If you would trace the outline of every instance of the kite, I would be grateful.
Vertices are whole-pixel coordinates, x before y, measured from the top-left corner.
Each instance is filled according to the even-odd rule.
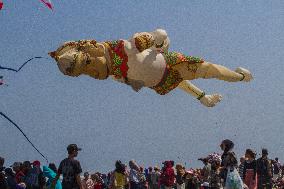
[[[0,69],[11,71],[18,72],[23,68],[26,64],[34,59],[41,59],[45,57],[34,57],[32,58],[31,58],[25,62],[17,69],[12,68],[8,67],[4,67],[0,65]]]
[[[52,4],[50,0],[40,0],[45,6],[52,10],[53,10],[53,8]],[[2,0],[0,0],[0,10],[3,8],[4,4]]]
[[[5,84],[3,78],[3,76],[0,76],[0,86]]]
[[[98,42],[95,40],[83,40],[66,42],[55,51],[49,53],[50,56],[56,60],[59,69],[63,74],[74,77],[84,74],[99,80],[107,79],[110,75],[114,79],[130,86],[137,92],[143,87],[147,87],[154,90],[160,95],[164,95],[176,88],[179,88],[196,98],[204,105],[211,108],[221,101],[222,97],[220,94],[207,95],[200,89],[189,81],[201,78],[206,79],[216,79],[231,82],[250,82],[253,78],[249,70],[239,67],[234,71],[222,66],[205,61],[201,58],[187,55],[177,52],[169,52],[168,50],[170,43],[169,37],[164,29],[158,29],[152,32],[146,32],[136,33],[128,40],[121,40]]]
[[[2,1],[3,0],[0,0],[0,10],[3,8],[4,4]]]
[[[4,82],[3,77],[4,76],[0,76],[0,86],[9,86]]]
[[[53,7],[50,0],[40,0],[42,3],[46,5],[49,9],[53,10]]]
[[[19,126],[6,115],[4,113],[0,112],[1,117],[2,116],[15,126],[23,135],[26,139],[39,154],[48,162],[48,160],[35,146],[23,131]]]

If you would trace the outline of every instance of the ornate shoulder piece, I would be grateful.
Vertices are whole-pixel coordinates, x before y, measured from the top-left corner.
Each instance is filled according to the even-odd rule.
[[[136,37],[135,38],[135,45],[139,52],[145,51],[144,50],[149,48],[153,46],[154,44],[154,39],[152,35],[148,34],[142,34],[144,35],[140,35]]]

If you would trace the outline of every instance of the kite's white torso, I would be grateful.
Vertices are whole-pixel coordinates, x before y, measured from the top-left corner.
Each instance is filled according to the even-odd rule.
[[[139,53],[134,49],[131,48],[131,43],[125,40],[125,51],[128,57],[128,62],[127,64],[129,69],[128,70],[127,75],[128,79],[140,81],[143,81],[144,85],[144,86],[149,87],[155,86],[160,82],[163,77],[165,71],[166,65],[166,63],[163,55],[159,52],[155,50],[149,49],[144,50],[143,52]]]
[[[127,73],[128,78],[134,80],[143,81],[145,86],[151,87],[157,85],[161,80],[164,74],[164,73],[166,66],[165,60],[162,54],[150,49],[148,49],[140,53],[131,56],[127,56],[129,57],[128,65],[129,69]]]

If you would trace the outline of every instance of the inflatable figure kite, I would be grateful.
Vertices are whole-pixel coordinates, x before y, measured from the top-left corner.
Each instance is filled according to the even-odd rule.
[[[188,81],[200,78],[209,79],[213,78],[230,82],[240,82],[238,81],[248,82],[253,79],[250,72],[243,68],[238,68],[234,71],[220,65],[209,63],[198,57],[188,56],[178,52],[168,52],[170,41],[165,30],[159,29],[152,32],[135,33],[129,40],[119,40],[102,42],[98,42],[94,40],[85,40],[66,42],[54,52],[50,52],[49,55],[56,60],[59,69],[63,74],[74,77],[84,74],[100,80],[107,79],[110,75],[116,80],[131,86],[135,91],[139,91],[143,87],[151,88],[161,95],[165,95],[174,89],[179,88],[195,97],[204,105],[209,107],[213,107],[221,100],[222,96],[218,94],[208,95]]]

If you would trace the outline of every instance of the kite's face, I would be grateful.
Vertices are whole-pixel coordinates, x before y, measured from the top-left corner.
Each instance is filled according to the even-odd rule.
[[[105,56],[105,49],[103,44],[94,44],[87,41],[81,41],[81,46],[80,44],[78,48],[78,43],[71,42],[67,43],[61,47],[57,51],[49,53],[55,59],[60,70],[63,74],[71,76],[76,77],[82,74],[85,74],[97,79],[106,79],[108,76],[108,70]]]
[[[56,58],[57,64],[59,69],[63,74],[75,77],[80,76],[78,75],[82,74],[82,68],[81,60],[83,55],[82,54],[82,53],[77,51],[73,49],[73,50],[67,52],[61,55]]]
[[[92,56],[89,60],[85,61],[84,62],[84,67],[82,71],[84,75],[85,74],[88,75],[96,79],[106,79],[108,76],[108,69],[105,57],[99,57],[93,58]]]

